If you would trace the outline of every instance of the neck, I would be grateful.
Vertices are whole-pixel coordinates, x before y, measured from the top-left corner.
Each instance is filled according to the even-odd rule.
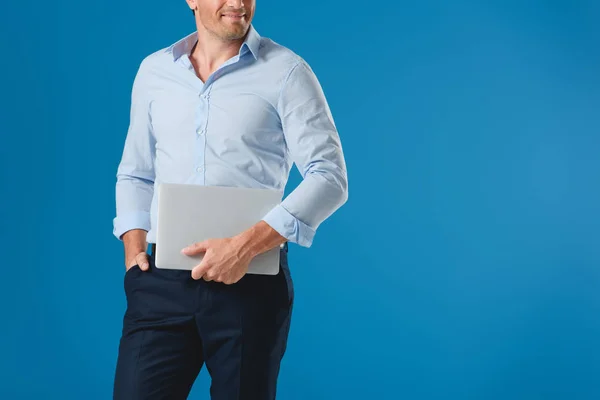
[[[203,70],[213,71],[226,61],[239,53],[241,47],[246,37],[235,40],[224,40],[215,36],[215,35],[207,30],[200,24],[198,24],[197,31],[197,38],[198,40],[191,53],[190,56],[198,65],[202,66]]]

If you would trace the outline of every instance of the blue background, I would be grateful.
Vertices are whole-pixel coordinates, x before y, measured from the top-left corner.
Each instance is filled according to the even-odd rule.
[[[596,1],[476,1],[364,2],[259,0],[254,24],[258,32],[292,49],[309,61],[324,87],[341,136],[349,171],[349,201],[320,227],[310,250],[291,244],[289,257],[297,294],[288,350],[279,376],[280,399],[599,399],[600,393],[600,4]],[[0,277],[0,399],[109,399],[125,301],[123,289],[123,248],[112,235],[115,175],[128,125],[131,84],[142,57],[170,44],[196,28],[185,1],[9,2],[0,11],[0,95],[2,262]],[[208,399],[208,374],[203,369],[190,398]],[[301,179],[295,168],[285,192],[289,193]]]

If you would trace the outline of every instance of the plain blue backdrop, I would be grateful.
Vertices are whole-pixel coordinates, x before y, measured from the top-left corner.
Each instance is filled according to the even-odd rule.
[[[323,85],[341,136],[349,173],[349,201],[320,227],[310,250],[291,244],[289,260],[297,289],[289,346],[280,373],[278,398],[286,400],[329,399],[600,399],[600,6],[598,1],[462,1],[376,2],[319,0],[290,2],[259,0],[254,24],[259,33],[296,51],[310,63]],[[0,399],[109,399],[125,302],[123,287],[123,248],[112,235],[115,176],[128,125],[131,86],[138,64],[147,55],[195,30],[193,18],[184,1],[120,1],[80,2],[65,0],[38,2],[7,1],[0,8],[1,259],[0,280]],[[192,392],[192,399],[208,399],[209,374],[203,370]],[[297,185],[301,176],[294,168],[286,193]]]

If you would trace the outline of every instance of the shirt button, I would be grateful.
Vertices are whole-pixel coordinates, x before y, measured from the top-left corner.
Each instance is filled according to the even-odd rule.
[[[202,167],[197,167],[196,171],[200,173],[204,170],[203,169]]]
[[[198,130],[197,133],[199,135],[203,135],[205,131],[202,129],[203,130]]]

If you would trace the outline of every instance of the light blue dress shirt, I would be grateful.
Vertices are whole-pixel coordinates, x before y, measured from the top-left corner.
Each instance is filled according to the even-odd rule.
[[[347,172],[340,139],[322,88],[307,62],[287,48],[263,37],[252,26],[238,54],[227,61],[203,82],[196,74],[188,56],[197,40],[197,33],[193,32],[177,42],[146,57],[141,63],[133,83],[130,122],[120,163],[117,171],[116,194],[116,216],[113,221],[113,234],[121,240],[124,233],[132,229],[147,230],[147,242],[156,244],[157,202],[154,187],[162,182],[222,186],[277,189],[283,194],[291,167],[295,163],[303,178],[300,184],[284,199],[264,216],[263,220],[289,241],[310,248],[318,226],[344,203],[348,196]]]

